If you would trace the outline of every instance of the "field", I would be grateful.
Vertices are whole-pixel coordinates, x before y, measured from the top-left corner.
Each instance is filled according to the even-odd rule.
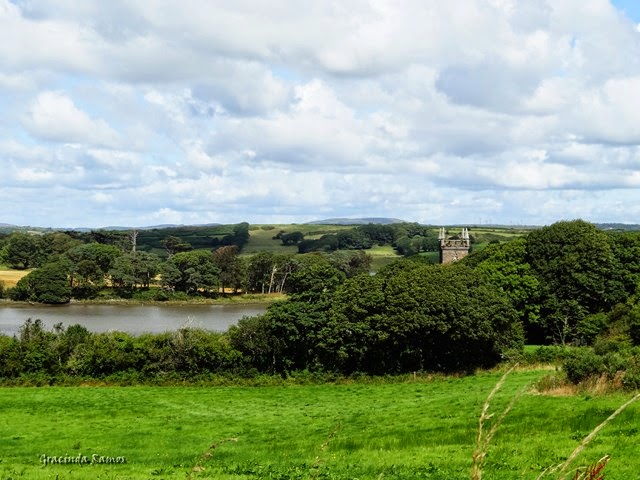
[[[14,287],[19,280],[24,276],[28,274],[30,270],[19,270],[5,269],[0,266],[0,282],[2,282],[6,288],[10,288]]]
[[[486,397],[500,376],[499,371],[466,377],[403,378],[394,380],[315,385],[190,387],[78,387],[0,388],[0,478],[57,479],[150,479],[155,478],[264,479],[469,479],[478,418]],[[550,397],[529,392],[520,397],[491,442],[484,470],[484,479],[534,479],[544,468],[562,462],[588,433],[632,395]],[[607,479],[637,478],[640,404],[634,404],[613,420],[579,456],[575,465],[584,465],[610,454]],[[513,373],[492,402],[491,410],[500,413],[517,391],[546,373],[542,371],[522,371]],[[79,456],[126,457],[126,464],[43,464],[43,457]]]
[[[289,233],[297,231],[303,233],[305,239],[316,239],[326,234],[334,234],[341,230],[353,228],[353,226],[333,225],[295,224],[284,224],[280,225],[252,225],[250,229],[250,235],[248,243],[243,247],[242,254],[251,254],[263,251],[268,251],[274,253],[288,253],[293,254],[298,252],[297,246],[283,246],[281,240],[272,238],[280,232]]]

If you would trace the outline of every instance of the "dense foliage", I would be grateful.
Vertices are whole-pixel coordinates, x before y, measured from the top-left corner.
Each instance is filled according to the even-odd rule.
[[[340,272],[327,264],[318,264],[304,276],[303,283],[291,293],[289,301],[274,304],[263,317],[241,320],[229,333],[232,344],[245,354],[259,370],[277,373],[304,369],[333,371],[343,373],[362,372],[372,374],[397,373],[424,370],[462,370],[495,364],[507,350],[522,348],[522,330],[515,311],[508,301],[491,289],[481,277],[466,267],[451,268],[406,261],[385,269],[374,276],[364,274],[342,281]]]
[[[249,238],[249,224],[243,223],[236,225],[215,227],[218,237],[213,236],[211,228],[173,228],[160,230],[134,231],[59,232],[40,234],[14,233],[0,237],[0,263],[16,269],[31,270],[15,288],[5,293],[14,300],[48,303],[64,303],[72,299],[90,299],[101,295],[162,300],[174,298],[183,299],[182,295],[211,297],[239,292],[260,293],[288,293],[290,274],[306,267],[317,254],[310,256],[274,253],[267,251],[252,256],[241,256],[243,246]],[[335,266],[348,276],[370,271],[371,257],[359,250],[333,252],[326,257]],[[160,251],[162,255],[150,252]]]
[[[631,372],[637,363],[633,348],[640,344],[640,297],[636,289],[640,281],[640,234],[632,232],[605,232],[582,220],[560,222],[505,241],[496,240],[453,265],[429,265],[419,253],[432,248],[432,232],[416,224],[362,225],[317,239],[342,246],[336,251],[289,255],[267,251],[244,257],[235,241],[246,241],[248,224],[229,227],[214,248],[197,249],[180,237],[164,236],[165,257],[137,249],[142,232],[135,237],[97,231],[85,239],[61,232],[39,236],[16,233],[0,238],[1,261],[32,270],[13,288],[0,291],[12,299],[48,303],[66,303],[72,298],[86,298],[102,294],[105,289],[124,297],[145,295],[145,299],[166,300],[175,296],[218,296],[238,292],[287,293],[288,299],[272,305],[264,316],[244,319],[224,334],[188,333],[209,345],[223,349],[230,363],[167,358],[180,350],[171,338],[132,338],[123,334],[89,334],[71,357],[87,366],[100,356],[98,350],[124,356],[110,367],[61,370],[64,374],[105,375],[129,369],[143,370],[143,358],[155,359],[164,366],[149,372],[188,372],[177,364],[213,372],[241,371],[286,374],[296,371],[381,374],[420,371],[463,371],[491,365],[520,351],[524,341],[529,343],[592,346],[596,349],[583,357],[568,358],[566,368],[571,380],[615,370],[615,364]],[[413,257],[384,267],[375,275],[370,274],[371,258],[363,249],[390,242]],[[3,358],[13,352],[7,365],[23,365],[5,375],[29,372],[34,360],[15,360],[30,349],[19,347],[21,339],[2,339]],[[279,233],[275,236],[286,245],[306,245],[301,232]],[[65,334],[61,331],[38,334],[49,341]],[[46,361],[38,366],[52,376],[55,372]],[[158,344],[169,345],[164,349],[147,350]],[[208,350],[201,346],[188,352]]]
[[[536,230],[512,242],[491,245],[482,251],[469,256],[462,262],[473,268],[483,272],[491,284],[509,298],[521,317],[529,343],[591,344],[598,335],[607,332],[615,311],[619,312],[636,304],[636,292],[639,282],[640,269],[635,256],[640,250],[640,233],[606,233],[581,220],[559,222]],[[625,328],[626,335],[630,333],[628,324]]]
[[[369,249],[376,245],[392,245],[400,255],[409,256],[422,252],[438,252],[439,245],[436,233],[432,228],[414,223],[396,223],[391,225],[371,224],[360,225],[334,234],[326,234],[316,239],[305,239],[301,232],[293,232],[289,234],[280,234],[276,237],[281,239],[284,245],[297,244],[299,253],[305,253],[315,251],[358,250]]]
[[[28,319],[21,328],[18,336],[12,337],[0,335],[0,378],[17,378],[21,376],[39,375],[49,379],[68,377],[104,378],[133,372],[138,379],[150,379],[169,376],[176,378],[185,378],[200,374],[214,373],[229,374],[243,374],[250,368],[245,362],[240,352],[231,347],[226,335],[194,329],[183,329],[169,333],[134,336],[120,332],[94,333],[79,325],[72,325],[65,329],[62,325],[56,325],[53,331],[46,331],[40,321]]]

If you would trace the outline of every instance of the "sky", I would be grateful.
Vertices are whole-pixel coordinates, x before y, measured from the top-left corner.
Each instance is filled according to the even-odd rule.
[[[88,227],[251,222],[256,224],[297,223],[329,218],[391,217],[433,225],[469,224],[542,225],[578,218],[593,222],[640,223],[640,0],[575,0],[189,0],[0,0],[0,223],[46,227]]]

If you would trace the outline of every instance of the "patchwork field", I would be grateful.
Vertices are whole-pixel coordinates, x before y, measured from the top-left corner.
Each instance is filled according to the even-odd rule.
[[[288,253],[293,254],[298,252],[297,246],[283,246],[281,240],[272,238],[280,232],[289,233],[298,231],[304,234],[305,239],[316,239],[326,234],[334,234],[341,230],[352,228],[352,226],[330,225],[296,224],[284,224],[280,225],[252,225],[248,243],[243,247],[242,254],[251,254],[263,251],[267,251],[275,253]]]
[[[484,400],[500,376],[497,372],[461,378],[412,379],[344,384],[243,387],[57,387],[0,389],[0,477],[38,479],[144,479],[157,478],[262,479],[469,479],[478,419]],[[547,467],[562,462],[582,439],[631,395],[551,397],[528,392],[519,399],[498,430],[488,450],[484,479],[533,479]],[[580,466],[610,454],[607,479],[635,478],[640,468],[637,447],[640,436],[640,405],[634,404],[603,429],[575,461]],[[545,374],[540,371],[514,372],[492,402],[491,410],[499,414],[518,390]],[[52,457],[86,458],[88,463],[51,464]],[[100,458],[126,459],[126,463],[89,463]]]
[[[20,270],[4,269],[0,269],[0,282],[3,282],[5,288],[10,288],[14,287],[19,280],[23,277],[28,274],[30,270]]]

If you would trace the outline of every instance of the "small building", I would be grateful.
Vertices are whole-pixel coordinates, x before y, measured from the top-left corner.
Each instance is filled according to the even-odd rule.
[[[461,259],[468,255],[470,248],[470,240],[468,230],[465,226],[462,230],[460,236],[447,236],[445,228],[443,226],[439,232],[439,236],[438,238],[440,247],[439,251],[440,251],[439,259],[441,264],[447,264]]]

